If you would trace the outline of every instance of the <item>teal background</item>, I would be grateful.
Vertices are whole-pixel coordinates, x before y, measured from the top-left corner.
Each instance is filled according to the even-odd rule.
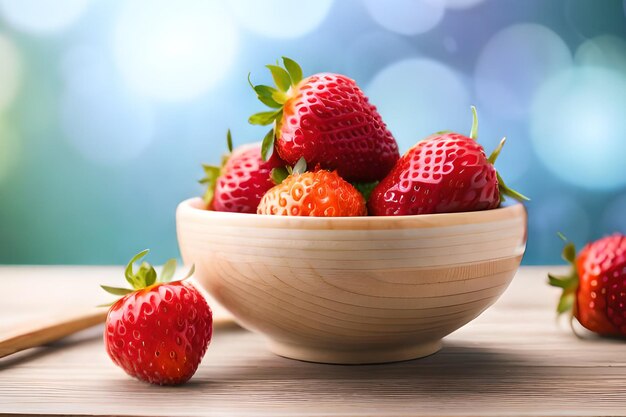
[[[232,128],[235,144],[261,140],[266,130],[248,125],[247,116],[261,109],[245,80],[250,70],[255,82],[270,82],[263,66],[285,54],[299,61],[307,74],[323,71],[343,72],[356,80],[373,100],[404,151],[421,138],[434,131],[450,129],[468,132],[471,124],[469,104],[478,106],[481,142],[489,152],[504,135],[509,139],[497,166],[509,185],[530,196],[529,240],[525,264],[557,263],[561,246],[555,232],[561,231],[578,244],[614,231],[626,232],[626,4],[617,0],[398,0],[382,2],[349,0],[232,2],[63,0],[47,3],[34,0],[0,0],[0,264],[122,264],[142,248],[152,248],[151,261],[158,263],[178,254],[173,213],[179,201],[200,194],[201,162],[217,163],[224,148],[226,128]]]

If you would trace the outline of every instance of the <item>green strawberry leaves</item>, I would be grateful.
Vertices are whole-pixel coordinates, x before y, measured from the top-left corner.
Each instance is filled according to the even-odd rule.
[[[273,149],[277,125],[281,122],[283,115],[283,106],[290,96],[293,90],[303,79],[303,73],[300,65],[290,58],[282,57],[283,64],[284,68],[280,66],[278,61],[276,65],[266,65],[270,72],[275,85],[275,87],[264,85],[254,85],[250,78],[250,74],[248,74],[248,82],[256,94],[258,100],[273,110],[255,113],[249,117],[248,122],[253,125],[267,126],[273,124],[272,130],[265,135],[262,145],[262,158],[265,162],[271,153],[270,150]]]
[[[287,91],[291,87],[292,83],[290,75],[286,70],[279,66],[273,65],[265,65],[270,71],[273,79],[277,87],[282,91]]]
[[[265,136],[262,142],[261,151],[261,155],[263,160],[266,161],[271,153],[270,151],[272,150],[274,146],[275,136],[275,131],[273,127]]]
[[[560,233],[557,234],[565,243],[561,256],[567,262],[572,266],[569,274],[565,275],[558,275],[548,274],[548,284],[563,290],[557,305],[557,314],[560,315],[567,312],[572,312],[572,317],[575,308],[576,294],[577,288],[578,290],[579,279],[575,264],[576,260],[576,251],[575,246],[572,242],[568,242],[566,238]]]
[[[303,173],[306,172],[307,168],[307,164],[305,159],[303,158],[305,157],[301,157],[296,163],[293,168],[292,173],[293,174],[298,174],[298,175]]]
[[[161,282],[170,282],[174,275],[175,271],[177,267],[177,263],[175,259],[169,259],[164,265],[161,272]]]
[[[368,201],[371,194],[374,189],[379,183],[378,181],[374,181],[376,182],[362,183],[352,183],[352,184],[363,196],[366,202],[367,201]]]
[[[307,171],[307,164],[305,159],[302,156],[296,163],[293,168],[289,165],[282,167],[272,169],[270,175],[273,182],[277,185],[283,182],[289,175],[295,174],[299,175]]]
[[[126,266],[124,274],[127,282],[131,285],[132,288],[113,287],[101,284],[101,288],[112,295],[121,296],[125,296],[137,290],[152,286],[157,283],[166,283],[170,282],[174,275],[176,269],[177,263],[175,259],[168,260],[163,266],[159,280],[156,271],[152,265],[146,262],[142,262],[136,272],[134,270],[134,264],[139,261],[148,254],[149,250],[146,249],[133,256]],[[195,265],[192,265],[188,273],[182,280],[189,278],[195,272]]]
[[[114,287],[103,285],[101,285],[101,288],[105,290],[107,292],[114,295],[122,296],[130,293],[134,291],[133,290],[126,288]]]
[[[221,166],[202,164],[205,175],[202,179],[199,180],[199,183],[208,186],[203,197],[204,202],[208,205],[210,205],[213,199],[218,178],[219,178],[222,172],[222,169],[227,162],[233,149],[232,135],[230,129],[227,129],[226,141],[228,152],[222,156]]]
[[[282,183],[290,174],[288,167],[280,167],[278,168],[273,168],[270,175],[273,182],[273,183],[277,185]]]
[[[283,56],[282,58],[285,67],[289,74],[291,81],[292,85],[297,85],[301,81],[303,77],[303,73],[302,69],[298,63],[291,59]]]
[[[282,116],[282,109],[277,111],[271,111],[255,113],[249,117],[248,122],[253,125],[259,125],[264,126],[268,125],[272,123],[280,116]]]
[[[498,171],[496,170],[500,199],[501,204],[509,197],[521,202],[526,201],[531,201],[528,197],[507,186]],[[470,135],[469,137],[474,140],[477,140],[478,134],[478,120],[477,111],[475,106],[471,106],[473,120]],[[501,152],[506,141],[506,137],[504,137],[493,152],[488,156],[488,161],[493,165],[494,165]]]
[[[227,132],[227,148],[229,153],[232,153],[233,149],[233,144],[232,137],[230,129],[228,129]]]

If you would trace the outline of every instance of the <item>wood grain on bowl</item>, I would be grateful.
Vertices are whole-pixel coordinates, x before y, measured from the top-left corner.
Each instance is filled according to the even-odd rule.
[[[184,262],[196,264],[196,278],[221,303],[230,310],[241,325],[266,336],[271,350],[280,355],[308,361],[335,363],[376,363],[410,359],[431,354],[439,349],[441,339],[473,319],[493,303],[506,288],[518,267],[525,248],[526,234],[526,213],[522,204],[481,212],[412,216],[347,218],[310,218],[262,216],[204,211],[200,198],[182,202],[177,211],[178,238]]]

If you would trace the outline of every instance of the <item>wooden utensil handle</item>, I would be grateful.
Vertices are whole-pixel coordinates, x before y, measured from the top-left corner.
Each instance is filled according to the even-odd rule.
[[[5,335],[0,334],[0,358],[7,356],[26,349],[43,345],[55,341],[73,334],[77,332],[105,322],[107,314],[108,308],[104,307],[102,308],[95,308],[91,310],[46,320],[40,320],[21,325],[9,334]],[[215,311],[213,317],[213,326],[222,328],[225,327],[233,327],[237,326],[230,314],[222,309]]]
[[[108,308],[95,308],[95,309],[66,316],[60,318],[56,317],[51,320],[40,320],[35,323],[24,324],[18,327],[14,331],[7,335],[0,335],[0,358],[30,348],[40,346],[44,344],[52,342],[80,331],[104,322],[107,314]]]

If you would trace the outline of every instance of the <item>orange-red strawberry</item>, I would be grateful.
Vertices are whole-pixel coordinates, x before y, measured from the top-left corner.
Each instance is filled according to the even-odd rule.
[[[504,139],[490,157],[486,156],[483,148],[476,140],[478,124],[475,109],[472,107],[474,118],[470,138],[457,133],[439,133],[431,136],[416,144],[398,161],[390,173],[373,189],[368,202],[369,213],[375,215],[407,215],[472,211],[497,208],[506,195],[521,200],[528,198],[507,187],[493,165],[504,144]]]
[[[302,157],[312,166],[320,166],[325,169],[336,170],[340,176],[351,182],[368,182],[380,180],[389,172],[399,157],[398,146],[376,109],[353,80],[340,74],[322,73],[303,78],[300,66],[291,59],[283,57],[284,69],[277,65],[268,65],[277,88],[261,85],[252,85],[260,101],[272,108],[272,111],[258,113],[250,117],[250,123],[260,125],[275,124],[263,141],[263,156],[267,155],[274,146],[282,159],[292,165]]]
[[[144,381],[161,385],[174,385],[184,383],[193,376],[206,351],[212,335],[212,312],[202,294],[191,284],[184,281],[169,282],[177,265],[172,259],[164,267],[159,282],[153,266],[143,262],[137,272],[133,272],[133,263],[146,255],[147,249],[133,257],[127,266],[125,274],[133,289],[102,286],[106,291],[123,297],[111,306],[106,319],[104,338],[105,347],[111,359],[129,375]]]
[[[275,154],[266,162],[261,157],[261,143],[256,143],[239,146],[233,151],[230,129],[227,134],[227,145],[230,153],[224,156],[221,167],[203,165],[206,176],[200,182],[207,185],[207,190],[204,199],[209,209],[228,212],[255,213],[259,202],[264,193],[274,185],[270,177],[271,169],[282,166],[286,164]]]
[[[366,215],[365,201],[361,193],[355,189],[352,185],[341,178],[337,173],[321,169],[311,172],[301,172],[298,168],[299,162],[294,169],[294,172],[277,185],[268,191],[262,198],[257,210],[257,214],[296,216],[339,217],[350,216],[361,216]]]
[[[626,336],[626,236],[621,234],[614,234],[586,245],[577,257],[573,243],[567,243],[562,254],[563,258],[573,266],[569,275],[563,276],[549,275],[549,284],[564,289],[557,308],[559,314],[569,312],[587,329],[601,335]]]

